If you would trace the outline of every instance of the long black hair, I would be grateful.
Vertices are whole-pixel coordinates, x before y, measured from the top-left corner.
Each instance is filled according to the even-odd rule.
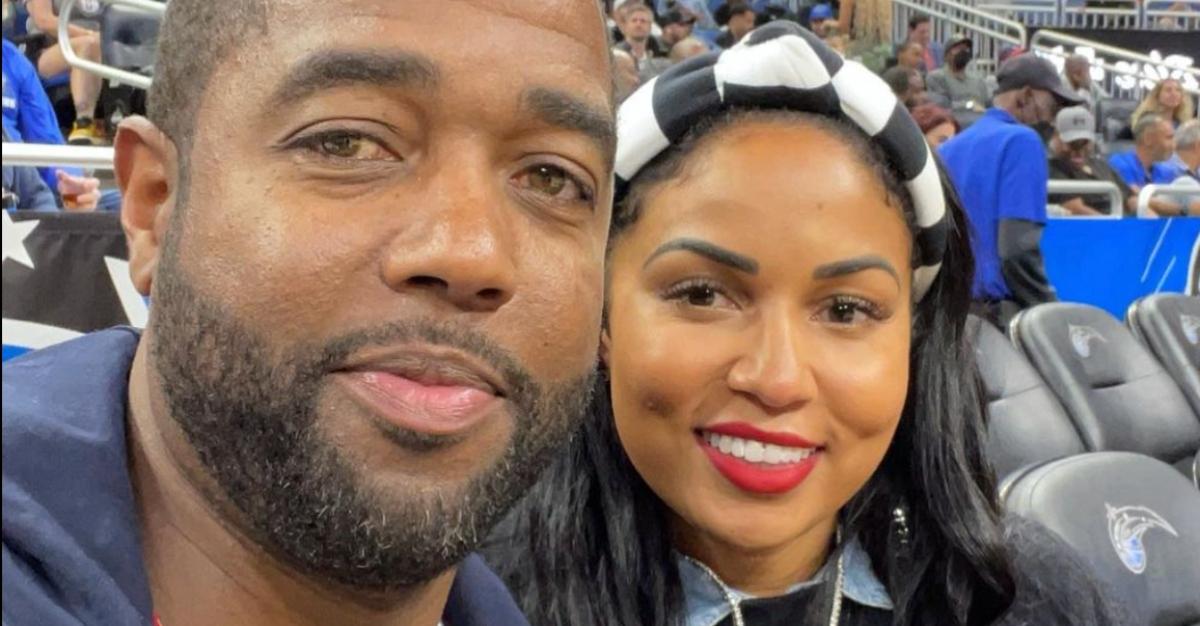
[[[974,265],[961,205],[943,170],[941,174],[951,228],[940,272],[927,295],[914,306],[908,394],[896,434],[878,470],[839,513],[844,536],[858,538],[894,603],[893,622],[898,625],[934,624],[945,625],[988,624],[1000,616],[1014,600],[1014,570],[1004,544],[1004,532],[993,477],[984,455],[985,429],[970,347],[964,335]],[[680,579],[667,528],[665,505],[642,480],[623,450],[614,427],[607,377],[601,373],[588,420],[555,464],[494,535],[486,553],[535,626],[681,624],[683,601]],[[898,204],[913,230],[912,200],[894,169],[860,130],[845,121],[790,111],[742,110],[716,116],[690,130],[689,136],[660,155],[636,176],[614,215],[610,245],[637,221],[647,196],[664,181],[675,178],[701,145],[737,123],[754,120],[814,125],[843,140],[883,182],[892,204]],[[827,613],[832,593],[825,593],[813,615]],[[905,524],[897,523],[896,509],[902,510]]]

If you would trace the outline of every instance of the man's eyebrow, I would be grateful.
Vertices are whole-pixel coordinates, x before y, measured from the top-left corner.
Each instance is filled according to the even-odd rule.
[[[707,241],[691,238],[678,238],[667,242],[657,248],[644,263],[643,267],[647,266],[656,258],[671,251],[682,250],[691,252],[713,261],[752,275],[757,274],[759,266],[756,260]]]
[[[525,91],[522,98],[523,105],[546,124],[583,133],[593,140],[601,149],[609,163],[614,159],[616,140],[615,123],[611,112],[604,108],[600,108],[564,91],[543,87],[535,87]]]
[[[885,259],[876,255],[865,255],[820,265],[813,270],[813,279],[830,279],[871,269],[878,269],[887,272],[899,283],[900,279],[897,270]]]
[[[386,87],[412,87],[431,88],[436,87],[439,79],[439,72],[436,64],[425,56],[402,50],[367,51],[353,50],[321,50],[306,57],[296,63],[269,100],[274,108],[309,96],[316,92],[336,87],[359,84]]]

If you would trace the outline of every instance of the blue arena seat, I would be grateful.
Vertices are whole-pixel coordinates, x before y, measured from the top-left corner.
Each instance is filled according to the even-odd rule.
[[[1175,382],[1160,363],[1136,340],[1128,329],[1105,311],[1088,305],[1061,303],[1048,303],[1023,311],[1012,322],[1009,335],[1020,351],[1029,359],[1061,401],[1087,448],[1092,451],[1129,451],[1142,453],[1175,465],[1181,472],[1190,475],[1195,453],[1200,446],[1200,421]]]
[[[1009,513],[1035,520],[1056,533],[1073,547],[1112,594],[1116,604],[1125,611],[1128,624],[1151,626],[1188,626],[1200,623],[1200,505],[1200,491],[1163,462],[1139,454],[1124,452],[1095,452],[1052,461],[1018,474],[1001,484],[1002,499]]]
[[[1130,306],[1126,320],[1135,337],[1160,361],[1179,386],[1195,412],[1200,414],[1200,297],[1177,294],[1157,294],[1139,299]]]
[[[967,325],[972,337],[980,378],[985,395],[988,424],[988,457],[998,477],[1002,478],[1024,466],[1085,452],[1086,448],[1060,403],[1036,371],[997,328],[973,315]]]

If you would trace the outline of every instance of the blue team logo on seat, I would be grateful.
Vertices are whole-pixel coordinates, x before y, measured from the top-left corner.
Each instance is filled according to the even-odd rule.
[[[1094,338],[1106,343],[1107,341],[1099,332],[1088,326],[1079,326],[1068,324],[1070,340],[1077,354],[1084,358],[1089,358],[1091,354],[1091,343]]]
[[[1200,318],[1191,315],[1181,314],[1180,318],[1181,326],[1187,341],[1193,345],[1200,345]]]
[[[1164,519],[1158,514],[1145,506],[1134,506],[1114,507],[1106,502],[1109,538],[1120,560],[1133,574],[1142,574],[1147,567],[1148,559],[1143,540],[1143,535],[1152,528],[1160,528],[1178,538],[1178,532]]]

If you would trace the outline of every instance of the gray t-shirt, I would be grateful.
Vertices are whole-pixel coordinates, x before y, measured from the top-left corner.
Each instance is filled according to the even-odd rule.
[[[949,68],[943,67],[929,73],[926,78],[926,86],[928,91],[938,95],[947,100],[953,109],[971,109],[982,110],[990,106],[991,98],[990,90],[983,78],[968,71],[962,78],[957,77],[950,73]]]

